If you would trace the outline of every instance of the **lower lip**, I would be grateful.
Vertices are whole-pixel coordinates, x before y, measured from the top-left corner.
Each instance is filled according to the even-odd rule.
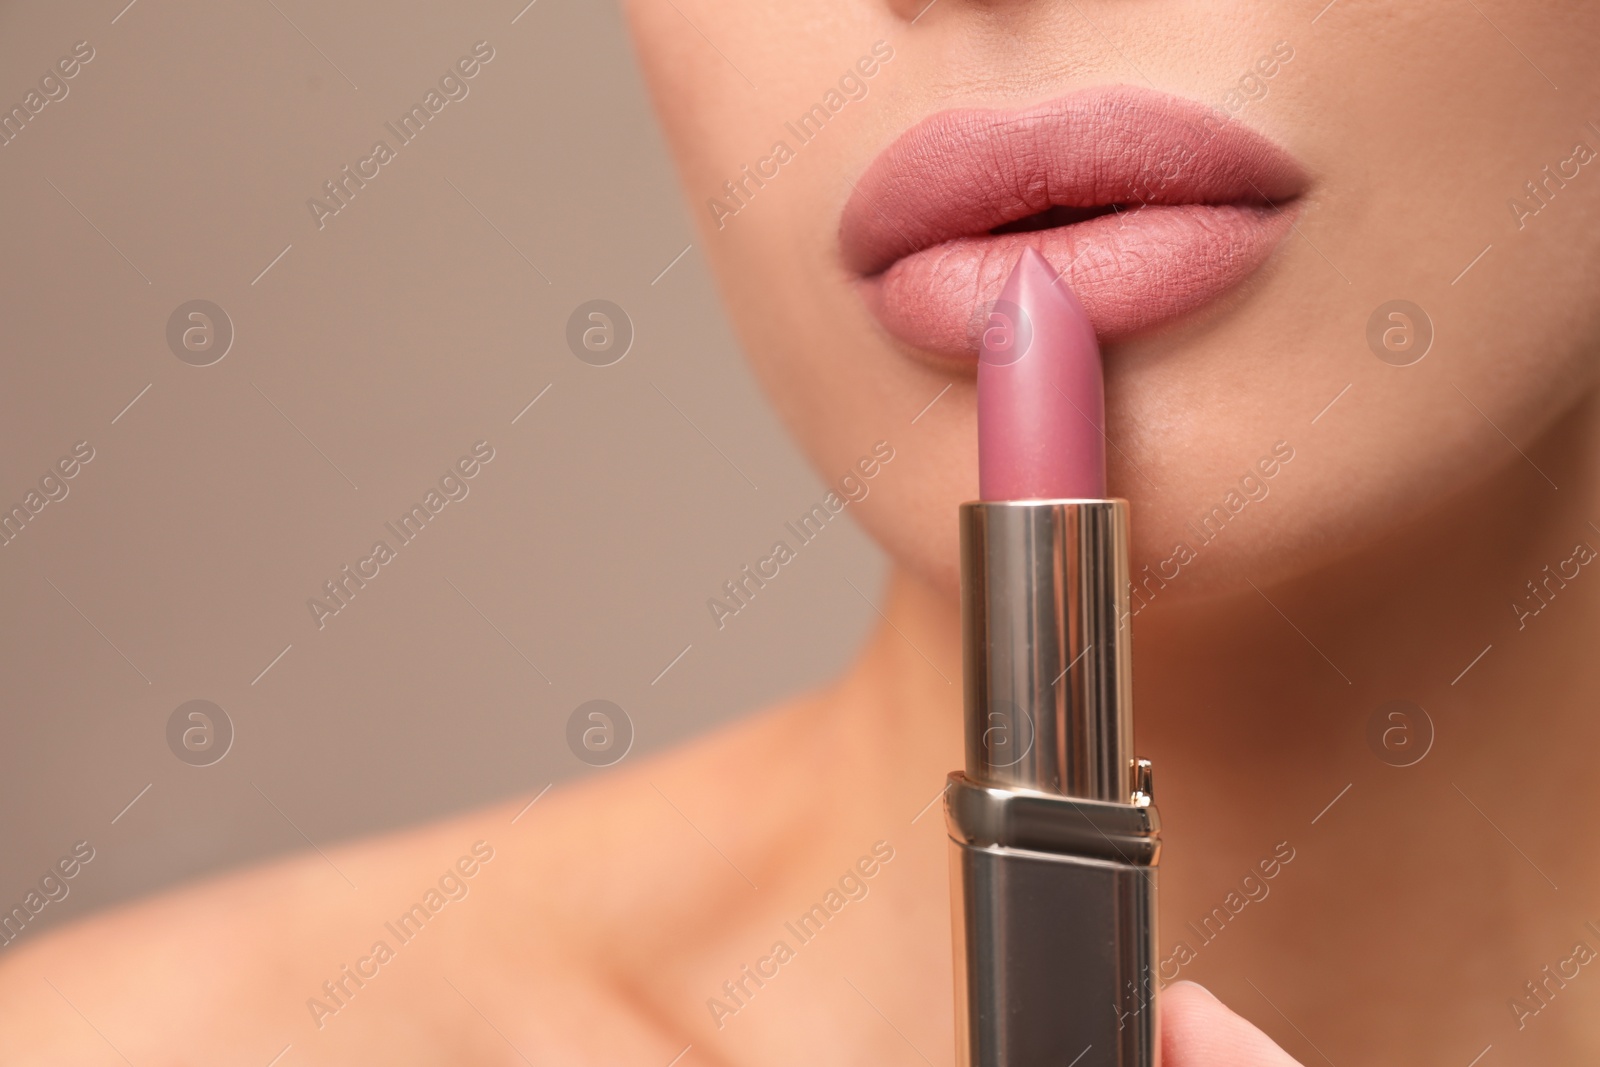
[[[1257,270],[1291,229],[1293,208],[1250,205],[1153,205],[1046,230],[958,238],[901,258],[882,272],[857,282],[869,307],[892,336],[913,347],[945,357],[976,358],[987,313],[1025,246],[1035,247],[1078,295],[1101,340],[1113,340],[1194,312]]]

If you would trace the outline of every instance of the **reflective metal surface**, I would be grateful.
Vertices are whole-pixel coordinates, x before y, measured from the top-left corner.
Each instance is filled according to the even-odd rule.
[[[1114,500],[971,503],[961,507],[967,773],[952,773],[945,800],[952,855],[952,900],[956,951],[957,1067],[1160,1067],[1156,966],[1156,870],[1161,845],[1150,764],[1133,758],[1126,502]]]
[[[969,502],[961,508],[967,771],[976,780],[1117,803],[1128,803],[1133,789],[1131,758],[1131,690],[1126,501]]]
[[[1154,806],[1098,802],[985,785],[957,771],[949,776],[945,798],[949,834],[958,843],[976,847],[997,847],[1049,853],[1069,853],[1077,858],[1103,860],[1135,866],[1154,866],[1160,858],[1159,816]]]
[[[1156,868],[959,843],[952,846],[957,972],[957,1067],[1158,1067],[1160,1060],[1155,971]]]

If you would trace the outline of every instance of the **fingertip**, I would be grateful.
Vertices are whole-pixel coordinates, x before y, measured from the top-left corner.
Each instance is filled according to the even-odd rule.
[[[1203,985],[1187,980],[1173,983],[1164,989],[1161,1005],[1162,1050],[1165,1067],[1296,1067],[1296,1062],[1260,1030],[1225,1005]]]
[[[1215,1002],[1220,1003],[1217,997],[1206,987],[1192,980],[1184,979],[1173,983],[1167,987],[1169,995],[1175,995],[1186,998],[1197,995]]]

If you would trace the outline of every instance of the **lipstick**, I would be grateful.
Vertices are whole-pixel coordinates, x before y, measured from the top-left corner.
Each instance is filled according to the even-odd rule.
[[[951,774],[944,801],[951,840],[958,1067],[1159,1067],[1155,969],[1156,871],[1161,845],[1149,763],[1132,757],[1131,660],[1127,501],[1104,498],[1104,397],[1098,345],[1083,307],[1039,252],[1025,250],[987,320],[978,372],[980,499],[960,508],[965,714],[965,769]]]
[[[982,335],[978,372],[980,496],[985,501],[1100,498],[1105,496],[1104,397],[1100,354],[1094,331],[1080,302],[1037,250],[1026,248],[999,295]]]

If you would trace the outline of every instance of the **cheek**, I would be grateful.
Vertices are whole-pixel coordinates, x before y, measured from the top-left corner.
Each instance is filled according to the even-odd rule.
[[[720,193],[724,181],[740,177],[741,167],[771,156],[775,141],[786,141],[789,148],[813,157],[822,154],[815,145],[803,146],[786,128],[831,91],[838,95],[838,81],[892,26],[887,11],[843,9],[830,0],[825,18],[803,5],[770,5],[762,8],[727,0],[626,0],[624,10],[657,113],[668,135],[687,198],[698,219],[705,214],[705,200]],[[824,163],[803,182],[786,173],[784,185],[839,183],[839,169]],[[847,142],[852,135],[834,136],[832,130],[818,141]],[[805,211],[804,205],[789,204],[787,211]],[[830,234],[836,218],[821,227]]]
[[[640,64],[649,88],[654,108],[663,125],[691,203],[703,198],[709,174],[720,168],[712,162],[729,154],[724,145],[738,142],[749,119],[749,108],[737,106],[747,87],[710,49],[672,5],[654,0],[627,0],[624,9]],[[698,7],[714,12],[716,5],[688,1],[689,17],[696,18]]]

